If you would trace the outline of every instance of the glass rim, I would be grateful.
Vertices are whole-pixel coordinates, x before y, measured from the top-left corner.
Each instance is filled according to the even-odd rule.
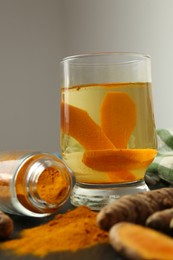
[[[112,56],[113,57],[123,57],[128,56],[132,58],[134,57],[134,60],[121,61],[118,62],[117,63],[115,59],[114,62],[110,62],[113,64],[117,64],[141,61],[146,59],[150,60],[151,58],[151,56],[149,54],[137,52],[98,52],[94,53],[87,53],[74,55],[68,56],[63,58],[60,63],[71,62],[75,64],[76,63],[81,64],[86,62],[83,61],[82,63],[82,59],[92,58],[107,57],[107,58]],[[100,62],[95,60],[95,62],[93,59],[93,63],[95,64],[99,64]],[[101,62],[103,63],[105,62],[103,61]]]

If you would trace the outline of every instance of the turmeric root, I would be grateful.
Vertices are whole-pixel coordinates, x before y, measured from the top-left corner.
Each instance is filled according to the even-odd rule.
[[[126,195],[115,201],[107,205],[98,213],[97,218],[97,222],[100,227],[105,230],[109,230],[113,225],[119,222],[125,221],[144,225],[147,218],[152,214],[157,211],[173,207],[173,188],[161,188],[163,189],[154,190],[146,192],[135,194],[137,195]]]
[[[171,209],[167,209],[153,213],[152,215],[147,218],[145,225],[149,227],[165,233],[171,233],[171,229],[170,225],[171,221],[173,218],[173,208],[169,208]]]
[[[13,222],[11,218],[6,214],[1,211],[0,212],[0,239],[5,239],[9,237],[13,231]]]
[[[122,255],[129,259],[138,260],[147,259],[164,260],[162,259],[169,260],[173,260],[173,239],[170,237],[152,229],[135,224],[123,222],[120,223],[115,225],[111,229],[109,233],[109,239],[110,243],[114,249]]]

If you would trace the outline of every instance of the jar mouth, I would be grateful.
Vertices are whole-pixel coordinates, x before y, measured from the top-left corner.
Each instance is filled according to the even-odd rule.
[[[13,176],[10,187],[10,191],[12,196],[11,200],[19,215],[24,215],[36,217],[40,217],[47,216],[56,212],[69,198],[72,187],[72,177],[67,168],[57,157],[53,155],[49,156],[49,154],[37,152],[33,152],[32,154],[29,154],[22,159],[14,173]],[[38,192],[38,185],[39,179],[44,171],[49,167],[55,170],[59,171],[59,174],[66,184],[63,191],[60,186],[59,193],[55,193],[60,197],[56,200],[56,197],[53,201],[45,200],[43,195],[41,195],[41,191]],[[56,192],[56,187],[54,187],[54,192]],[[49,192],[51,194],[51,188]]]
[[[69,174],[64,174],[64,169],[61,169],[62,165],[49,158],[46,160],[45,158],[37,161],[33,163],[28,172],[26,182],[27,180],[27,187],[30,201],[37,209],[38,207],[44,211],[53,211],[58,209],[68,199],[71,187],[69,178]]]
[[[105,64],[116,65],[134,63],[152,59],[150,58],[152,57],[148,54],[135,52],[97,52],[95,53],[81,54],[70,56],[68,56],[62,59],[61,63],[63,64],[66,63],[70,63],[74,65],[84,65],[82,64],[91,65],[101,65]]]

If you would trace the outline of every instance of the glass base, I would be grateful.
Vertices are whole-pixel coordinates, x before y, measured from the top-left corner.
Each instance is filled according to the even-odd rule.
[[[72,205],[77,206],[86,206],[93,210],[99,211],[97,210],[99,210],[109,203],[125,195],[134,194],[135,194],[139,192],[144,192],[149,191],[149,189],[144,180],[133,183],[124,184],[112,185],[98,185],[86,184],[76,183],[72,191],[71,198],[70,196],[71,203]]]

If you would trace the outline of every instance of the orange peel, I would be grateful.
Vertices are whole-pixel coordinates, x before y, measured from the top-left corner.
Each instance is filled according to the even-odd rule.
[[[86,150],[84,153],[83,158],[83,162],[89,167],[96,170],[101,171],[110,171],[127,170],[140,169],[146,167],[151,163],[155,156],[156,156],[157,152],[155,149],[151,149],[147,148],[149,149],[124,149],[102,150]]]
[[[122,92],[110,92],[106,94],[106,95],[101,106],[100,112],[101,126],[105,134],[110,140],[114,145],[115,147],[120,148],[126,148],[130,137],[135,127],[136,123],[136,106],[134,102],[130,96],[126,93]]]
[[[93,150],[100,149],[112,149],[115,147],[114,146],[109,139],[104,133],[100,126],[95,123],[94,121],[85,110],[76,107],[68,104],[66,103],[61,103],[61,125],[62,131],[66,134],[71,136],[77,140],[84,148],[90,150],[95,149]]]

